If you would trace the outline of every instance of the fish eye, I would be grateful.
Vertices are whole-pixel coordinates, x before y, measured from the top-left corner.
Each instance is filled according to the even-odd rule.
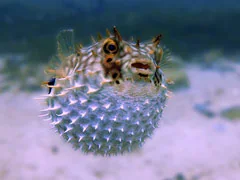
[[[116,48],[116,46],[112,44],[110,44],[109,43],[108,48],[110,51],[114,51]]]
[[[104,44],[103,49],[106,54],[116,54],[118,50],[118,48],[117,44],[114,40],[110,39],[107,39]]]

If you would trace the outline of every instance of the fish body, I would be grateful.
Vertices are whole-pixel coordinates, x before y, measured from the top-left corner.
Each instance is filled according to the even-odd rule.
[[[114,26],[113,34],[107,33],[109,37],[103,38],[99,35],[97,43],[96,41],[90,47],[74,46],[74,37],[73,30],[62,30],[57,37],[58,51],[55,61],[60,63],[46,70],[47,74],[54,78],[54,85],[47,83],[49,90],[49,94],[44,95],[47,108],[42,111],[49,120],[59,134],[76,149],[80,149],[86,153],[92,153],[98,155],[114,155],[121,154],[135,150],[143,145],[146,139],[150,137],[155,129],[158,125],[166,100],[168,91],[166,85],[164,73],[159,66],[160,62],[164,56],[163,48],[160,44],[160,36],[157,36],[152,42],[146,43],[124,41]]]

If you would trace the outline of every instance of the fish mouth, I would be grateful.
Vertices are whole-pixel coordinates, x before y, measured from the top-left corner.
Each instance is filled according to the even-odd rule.
[[[137,59],[139,60],[134,60],[132,64],[131,62],[131,68],[133,72],[134,73],[135,73],[142,77],[148,77],[148,76],[153,74],[155,70],[155,66],[154,65],[150,60],[144,59]]]

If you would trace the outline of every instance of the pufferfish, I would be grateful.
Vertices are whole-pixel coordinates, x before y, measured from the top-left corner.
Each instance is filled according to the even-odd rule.
[[[168,57],[168,53],[164,53],[164,48],[160,43],[161,35],[157,36],[150,43],[131,42],[123,40],[115,26],[111,34],[107,29],[107,37],[103,38],[99,35],[98,40],[88,47],[83,47],[80,45],[75,46],[73,30],[64,30],[59,33],[57,37],[57,43],[58,51],[55,60],[59,64],[46,69],[46,73],[52,77],[50,81],[43,83],[50,89],[48,94],[42,96],[47,107],[41,111],[46,119],[51,121],[54,128],[68,143],[72,144],[74,149],[79,149],[83,152],[98,155],[116,155],[133,151],[141,147],[144,143],[153,133],[154,129],[158,127],[159,121],[168,96],[168,91],[164,74],[160,67],[160,62]]]

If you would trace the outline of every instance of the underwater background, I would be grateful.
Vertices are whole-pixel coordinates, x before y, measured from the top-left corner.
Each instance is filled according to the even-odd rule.
[[[240,3],[235,0],[231,0],[227,1],[223,0],[199,1],[193,3],[191,0],[178,1],[172,0],[167,1],[149,0],[133,0],[129,1],[113,0],[91,0],[87,1],[67,0],[50,0],[46,1],[30,0],[25,1],[15,0],[2,0],[0,3],[0,32],[1,36],[0,47],[0,54],[8,56],[9,61],[4,63],[8,68],[3,70],[8,72],[10,81],[16,78],[21,78],[17,74],[22,72],[14,71],[8,71],[9,68],[14,69],[17,64],[31,66],[45,65],[56,51],[56,35],[61,30],[70,28],[75,30],[76,41],[88,46],[91,42],[91,36],[95,36],[99,33],[105,33],[105,28],[111,28],[115,25],[121,32],[125,39],[137,38],[143,41],[149,40],[160,33],[164,35],[163,43],[175,54],[181,57],[185,61],[194,61],[202,63],[206,59],[200,60],[195,57],[210,53],[212,56],[222,56],[230,58],[231,61],[237,61],[239,55],[240,29],[240,23],[238,23],[240,16]],[[34,81],[37,83],[32,82],[32,86],[28,85],[24,88],[28,90],[39,89],[38,85],[39,81]],[[28,67],[24,74],[29,75],[33,72]]]
[[[0,179],[95,179],[119,179],[197,180],[240,180],[240,50],[240,0],[203,0],[199,1],[185,0],[130,0],[126,1],[118,0],[91,0],[87,1],[69,0],[0,0],[0,7],[0,171]],[[97,37],[97,33],[105,34],[106,28],[112,29],[113,25],[117,27],[124,39],[138,39],[142,42],[150,40],[159,33],[163,34],[162,43],[168,48],[172,55],[171,61],[162,63],[163,70],[175,83],[169,87],[173,94],[169,101],[162,120],[162,125],[156,131],[153,137],[140,151],[123,156],[111,157],[104,157],[86,156],[79,151],[75,151],[51,131],[48,124],[37,117],[41,106],[34,98],[48,91],[40,86],[42,82],[48,80],[44,72],[47,64],[56,51],[56,36],[59,31],[65,29],[75,29],[75,41],[87,46],[92,43],[91,36]]]

